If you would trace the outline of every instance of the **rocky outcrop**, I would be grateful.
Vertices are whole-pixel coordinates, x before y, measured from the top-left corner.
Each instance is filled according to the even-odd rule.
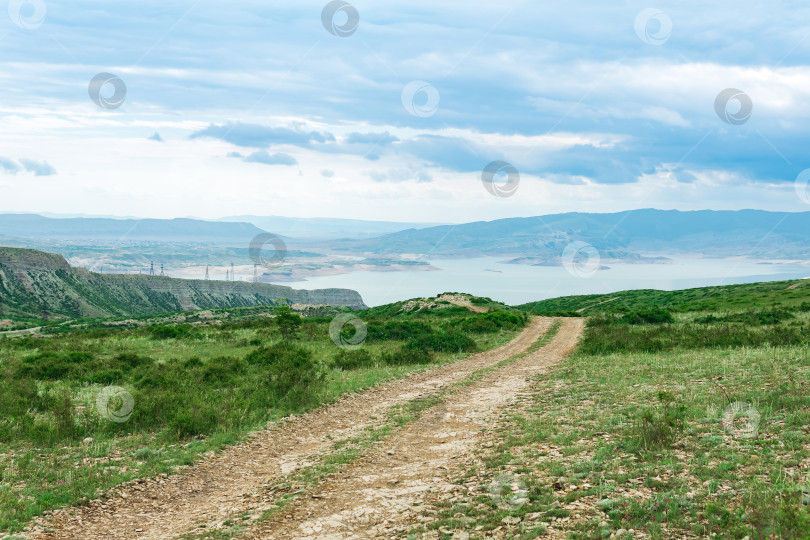
[[[358,292],[347,289],[297,290],[284,286],[261,283],[187,280],[145,275],[99,274],[79,268],[72,268],[62,256],[31,250],[0,247],[0,317],[40,317],[44,316],[97,317],[138,315],[165,312],[264,305],[269,305],[281,299],[300,304],[323,304],[360,309],[366,308]]]
[[[62,270],[69,271],[71,268],[65,258],[60,255],[33,250],[14,248],[6,248],[0,247],[0,265],[12,269],[16,272],[30,272],[53,271]]]

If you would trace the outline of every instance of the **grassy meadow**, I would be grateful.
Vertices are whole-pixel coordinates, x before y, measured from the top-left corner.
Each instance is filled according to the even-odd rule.
[[[169,474],[289,414],[299,413],[375,384],[503,344],[524,328],[530,314],[588,317],[586,331],[578,350],[555,368],[536,376],[532,392],[487,432],[474,461],[457,478],[463,494],[447,501],[437,496],[409,537],[452,538],[464,531],[471,538],[533,538],[547,534],[572,538],[810,538],[810,283],[801,281],[740,285],[669,292],[641,291],[557,299],[511,308],[484,298],[469,297],[472,303],[489,311],[481,314],[442,301],[406,301],[357,312],[319,310],[302,319],[282,306],[174,314],[118,320],[86,320],[50,324],[40,331],[45,337],[0,338],[0,530],[13,533],[42,512],[94,499],[115,485],[140,477]],[[419,402],[397,411],[366,440],[359,440],[329,459],[351,460],[361,449],[435,402]],[[340,318],[360,317],[365,338],[349,323],[330,333],[330,324]],[[303,485],[317,480],[335,465],[325,462],[313,477],[295,480]]]
[[[535,538],[549,533],[568,538],[810,538],[810,315],[807,308],[810,287],[793,283],[759,284],[703,291],[710,296],[702,301],[694,291],[658,292],[648,302],[638,290],[606,296],[620,299],[592,308],[583,342],[576,353],[554,369],[537,376],[531,396],[486,435],[490,442],[457,480],[465,495],[453,501],[438,498],[426,512],[431,524],[414,528],[412,539],[429,532],[446,539],[464,530],[473,538]],[[607,299],[576,297],[547,302],[536,312],[578,309]],[[689,311],[688,306],[710,306],[723,309]],[[505,491],[494,497],[493,486]]]
[[[505,343],[524,327],[529,317],[501,306],[492,313],[477,314],[441,301],[428,309],[403,309],[404,302],[383,310],[338,314],[346,318],[361,317],[365,339],[350,322],[329,336],[333,316],[301,317],[283,306],[166,315],[118,321],[87,321],[49,326],[46,337],[0,338],[0,531],[18,532],[31,518],[49,510],[97,498],[113,486],[135,478],[167,474],[229,444],[242,440],[247,434],[292,413],[299,413],[375,384]]]

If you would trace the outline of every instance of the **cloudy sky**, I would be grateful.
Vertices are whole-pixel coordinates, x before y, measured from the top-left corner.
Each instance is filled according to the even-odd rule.
[[[9,5],[0,22],[0,210],[150,217],[216,217],[245,214],[411,221],[456,222],[573,211],[615,211],[633,208],[810,210],[801,172],[809,167],[810,103],[810,5],[805,2],[697,1],[527,1],[496,3],[399,1],[298,2],[181,0],[173,1],[2,0]],[[492,184],[482,181],[482,171],[498,169]]]

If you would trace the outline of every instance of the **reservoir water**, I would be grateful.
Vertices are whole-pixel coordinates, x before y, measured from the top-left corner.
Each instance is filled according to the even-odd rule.
[[[577,277],[562,267],[528,266],[501,263],[497,258],[434,260],[429,263],[440,270],[400,272],[361,271],[340,275],[312,277],[305,281],[282,283],[297,289],[346,288],[357,290],[369,307],[417,297],[429,297],[447,291],[468,293],[487,297],[513,305],[542,299],[571,295],[605,293],[631,289],[652,289],[671,290],[705,286],[796,279],[810,276],[810,268],[796,264],[743,262],[730,260],[673,258],[675,264],[609,264],[609,269],[600,269],[589,277]]]

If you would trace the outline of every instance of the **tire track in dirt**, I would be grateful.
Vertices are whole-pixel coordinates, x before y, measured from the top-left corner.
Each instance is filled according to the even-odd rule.
[[[547,332],[554,320],[537,317],[514,339],[501,347],[473,355],[466,359],[411,375],[345,397],[333,404],[291,419],[273,428],[256,433],[249,442],[232,447],[174,476],[139,481],[113,491],[107,499],[86,506],[60,511],[37,523],[27,534],[27,538],[95,540],[99,539],[170,538],[211,529],[231,517],[246,511],[256,514],[273,507],[273,501],[263,500],[262,495],[266,487],[303,466],[310,456],[329,453],[335,440],[352,437],[377,422],[374,418],[383,416],[391,406],[436,393],[464,379],[472,373],[523,352]]]
[[[452,393],[438,406],[443,414],[427,413],[392,436],[381,446],[332,477],[320,487],[249,532],[243,537],[255,539],[358,539],[391,538],[417,524],[419,515],[413,506],[423,502],[428,491],[451,491],[456,487],[453,483],[455,464],[481,442],[481,430],[490,426],[502,409],[531,388],[531,376],[554,365],[575,348],[584,328],[584,319],[564,319],[558,333],[550,343],[518,360],[486,374],[479,380]]]

